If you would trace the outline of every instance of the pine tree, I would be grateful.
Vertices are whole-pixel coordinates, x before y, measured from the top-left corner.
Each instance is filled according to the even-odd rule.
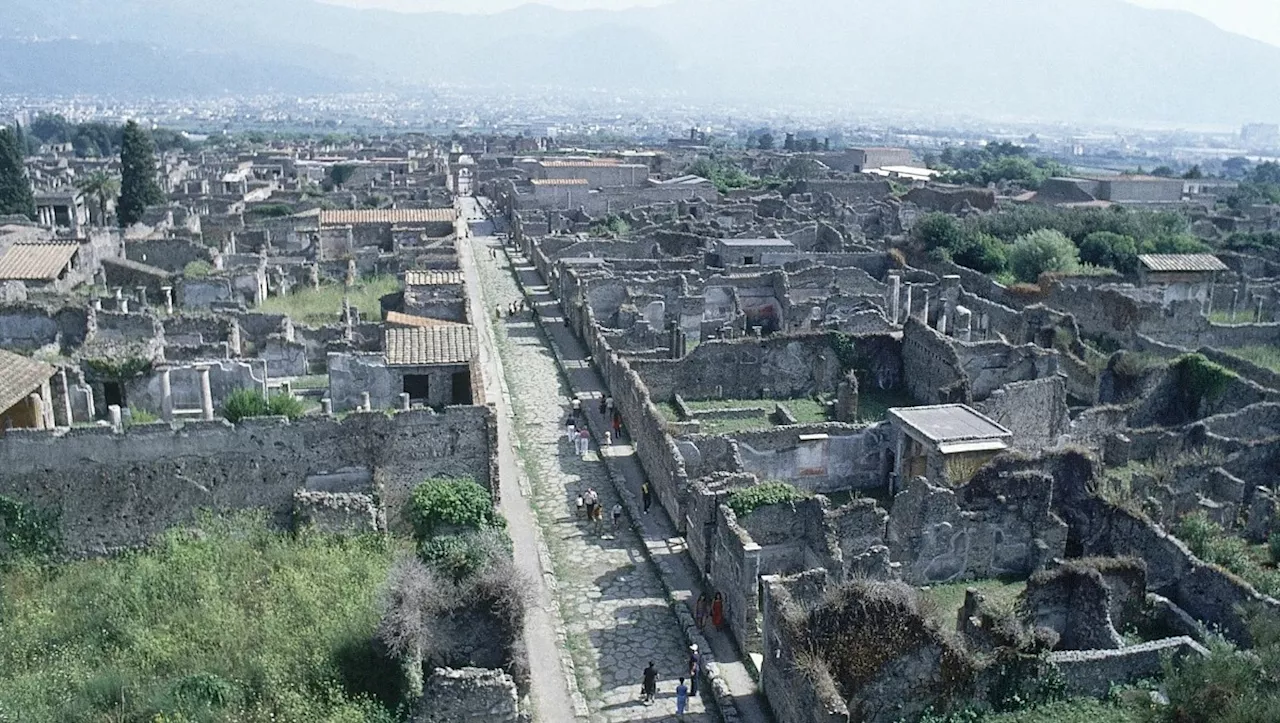
[[[122,174],[120,195],[117,207],[117,216],[121,227],[127,227],[141,220],[147,207],[164,202],[164,194],[157,181],[157,165],[153,144],[149,135],[132,120],[124,126],[121,155]]]
[[[0,215],[22,215],[32,220],[36,220],[36,210],[32,188],[25,171],[24,160],[25,152],[18,147],[17,137],[11,128],[0,128]]]

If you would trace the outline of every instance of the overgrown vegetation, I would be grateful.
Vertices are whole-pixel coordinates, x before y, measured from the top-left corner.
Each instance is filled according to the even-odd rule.
[[[1174,529],[1175,536],[1186,544],[1193,554],[1205,561],[1217,565],[1241,578],[1264,594],[1274,596],[1280,595],[1280,571],[1264,563],[1268,554],[1266,546],[1252,547],[1243,539],[1229,532],[1202,512],[1195,512],[1182,518]]]
[[[1190,224],[1184,216],[1170,212],[1120,209],[1070,209],[1036,205],[1019,205],[991,214],[977,214],[961,219],[942,213],[927,214],[913,227],[911,237],[917,251],[937,255],[978,271],[995,275],[1011,271],[1024,280],[1033,280],[1011,268],[1009,253],[1018,240],[1040,231],[1055,231],[1066,237],[1077,248],[1076,260],[1086,265],[1129,273],[1137,271],[1139,253],[1191,253],[1208,251],[1208,247],[1189,234]]]
[[[1233,380],[1238,379],[1238,375],[1225,367],[1209,360],[1199,353],[1191,353],[1180,356],[1172,362],[1169,368],[1177,374],[1177,387],[1184,409],[1197,414],[1204,402],[1212,402],[1219,398]]]
[[[1276,373],[1280,374],[1280,347],[1268,345],[1260,345],[1230,349],[1229,353],[1244,359],[1252,363]]]
[[[685,173],[699,176],[710,180],[722,194],[734,190],[748,188],[763,188],[763,179],[748,174],[731,161],[721,158],[710,158],[700,157],[695,162],[685,169]]]
[[[0,566],[6,566],[25,561],[41,561],[55,554],[59,549],[58,516],[55,511],[42,510],[4,495],[0,495]],[[4,600],[2,587],[0,587],[0,603]],[[0,604],[0,611],[5,611],[4,606]]]
[[[416,487],[411,496],[407,513],[418,541],[426,541],[437,535],[505,527],[505,521],[495,511],[489,492],[482,486],[470,479],[429,479]]]
[[[620,238],[631,232],[631,227],[629,223],[615,214],[610,214],[604,219],[595,222],[589,227],[589,231],[592,235],[602,237]]]
[[[141,357],[123,356],[118,358],[93,358],[82,360],[86,367],[99,379],[112,380],[125,380],[150,372],[153,363],[148,359]]]
[[[736,490],[729,494],[725,502],[739,518],[745,517],[755,510],[761,507],[778,504],[793,503],[808,499],[811,495],[797,488],[789,483],[781,482],[766,482],[754,486]]]
[[[188,278],[194,279],[205,278],[212,274],[214,267],[206,261],[202,260],[193,260],[185,265],[183,269],[183,275]]]
[[[306,287],[284,296],[270,296],[260,305],[264,312],[288,315],[294,322],[312,326],[321,326],[339,323],[342,310],[342,303],[344,296],[348,297],[352,306],[358,309],[363,319],[382,320],[381,297],[403,290],[399,281],[393,274],[360,278],[349,290],[341,284],[326,284],[317,289]]]
[[[267,396],[254,389],[238,389],[226,396],[221,412],[222,416],[234,424],[248,418],[271,416],[284,416],[292,420],[298,419],[304,415],[306,408],[302,400],[284,393],[278,393]]]
[[[349,539],[312,535],[294,537],[272,531],[264,514],[200,520],[200,535],[176,529],[163,536],[152,549],[105,560],[70,562],[53,569],[24,564],[0,573],[0,607],[5,613],[0,630],[0,720],[47,723],[242,721],[326,721],[350,723],[390,723],[393,719],[378,687],[387,675],[370,643],[378,621],[377,592],[393,560],[386,538],[372,536]]]
[[[1033,157],[1025,147],[1006,142],[998,142],[979,147],[946,148],[931,167],[944,171],[942,181],[950,183],[985,186],[989,184],[1011,183],[1028,190],[1038,189],[1049,177],[1066,175],[1071,169],[1046,157]]]

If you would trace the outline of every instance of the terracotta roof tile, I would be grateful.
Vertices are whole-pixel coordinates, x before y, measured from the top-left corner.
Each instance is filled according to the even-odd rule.
[[[394,326],[417,327],[427,328],[451,326],[469,326],[461,323],[397,312],[387,312],[385,322],[390,325]]]
[[[411,270],[405,272],[405,286],[427,286],[450,285],[460,285],[464,283],[464,277],[462,271],[458,270]]]
[[[474,329],[468,325],[456,325],[425,328],[392,328],[384,330],[384,347],[387,364],[393,366],[417,366],[467,363],[475,356],[477,349]]]
[[[56,369],[51,365],[0,349],[0,412],[5,411],[35,391],[55,373]]]
[[[1138,257],[1140,261],[1148,270],[1156,272],[1205,272],[1224,271],[1229,268],[1213,254],[1145,254]]]
[[[68,243],[20,243],[12,245],[0,259],[0,280],[55,280],[67,266],[80,247],[76,242]]]
[[[452,208],[435,208],[431,209],[370,209],[348,210],[322,210],[320,214],[320,225],[402,224],[431,223],[454,223],[457,218],[457,211]]]

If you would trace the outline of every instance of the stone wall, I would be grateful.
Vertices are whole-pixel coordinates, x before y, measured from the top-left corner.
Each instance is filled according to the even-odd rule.
[[[342,421],[313,416],[291,423],[275,418],[246,420],[235,426],[223,421],[190,423],[174,428],[162,423],[135,426],[118,435],[107,428],[79,428],[53,433],[15,430],[0,439],[0,493],[59,515],[61,543],[70,554],[96,554],[138,545],[172,526],[190,521],[197,509],[230,510],[260,508],[268,510],[282,527],[290,523],[296,490],[378,494],[392,529],[402,529],[400,510],[413,486],[430,476],[469,477],[490,488],[498,480],[491,470],[496,433],[492,411],[484,407],[461,407],[438,414],[426,412],[355,414]]]
[[[400,396],[404,391],[404,378],[409,375],[424,376],[428,378],[428,397],[424,401],[429,406],[443,406],[472,401],[452,399],[454,374],[471,373],[468,364],[412,367],[408,366],[387,366],[383,352],[366,353],[329,353],[328,358],[329,393],[335,413],[360,408],[365,392],[369,393],[371,408],[380,410],[400,408]]]
[[[919,322],[913,317],[907,321],[904,327],[902,346],[903,379],[910,395],[922,404],[968,403],[973,400],[967,376],[955,348],[941,335]]]
[[[974,404],[975,409],[1014,433],[1013,447],[1033,452],[1053,446],[1070,428],[1066,388],[1062,377],[1051,377],[1030,381],[1009,383],[997,389],[985,401]]]
[[[902,580],[915,585],[993,578],[1005,575],[1027,575],[1043,567],[1051,559],[1065,555],[1068,527],[1051,509],[1054,487],[1054,478],[1042,473],[997,474],[989,467],[963,487],[952,489],[935,486],[922,477],[913,478],[894,499],[888,525],[888,538],[894,561],[902,562]]]
[[[654,399],[669,400],[677,391],[690,400],[726,398],[737,399],[777,398],[784,399],[833,392],[839,381],[840,364],[825,335],[773,337],[763,340],[750,339],[706,342],[679,361],[658,361],[636,360],[630,365],[640,376]]]
[[[458,669],[436,668],[424,684],[423,694],[411,719],[413,723],[515,723],[520,720],[519,695],[514,680],[502,670],[471,668]]]
[[[762,580],[762,626],[764,633],[764,651],[760,674],[760,686],[778,723],[851,723],[850,712],[829,674],[816,676],[817,681],[796,666],[797,654],[806,652],[801,646],[804,642],[796,637],[796,623],[804,618],[804,608],[819,600],[826,583],[824,570],[809,572],[795,578],[767,577]]]
[[[0,346],[13,350],[32,350],[54,346],[63,351],[71,350],[83,343],[89,332],[89,314],[87,309],[67,308],[49,308],[33,303],[21,302],[0,306]]]
[[[888,430],[885,425],[861,426],[842,424],[819,424],[790,426],[733,434],[744,471],[754,474],[763,480],[786,481],[808,492],[821,493],[879,488],[888,483],[884,456],[888,446],[887,438]],[[802,441],[800,436],[823,436],[827,438]]]

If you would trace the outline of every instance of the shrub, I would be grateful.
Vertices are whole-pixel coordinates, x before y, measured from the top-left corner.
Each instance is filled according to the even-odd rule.
[[[140,409],[136,407],[130,406],[129,411],[130,426],[135,425],[149,424],[158,421],[157,416],[145,410]]]
[[[1081,260],[1087,263],[1114,269],[1122,273],[1130,274],[1137,271],[1138,243],[1131,237],[1104,231],[1088,234],[1079,246]]]
[[[437,534],[455,530],[477,530],[503,526],[502,518],[495,511],[489,492],[471,479],[431,479],[417,486],[412,493],[409,503],[408,516],[414,528],[416,538],[420,541],[425,541]]]
[[[792,503],[807,499],[810,495],[785,482],[767,482],[757,485],[737,490],[728,496],[726,503],[735,513],[739,517],[745,517],[758,508],[775,504]]]
[[[951,249],[952,256],[956,263],[983,273],[997,273],[1004,270],[1007,265],[1007,254],[1006,245],[999,239],[989,234],[977,233],[964,238],[958,248]]]
[[[260,391],[252,389],[238,389],[228,395],[223,404],[222,415],[229,421],[236,423],[247,418],[270,416],[285,416],[292,420],[299,418],[304,414],[305,408],[301,400],[283,393],[272,394],[270,398],[263,395]]]
[[[214,270],[212,265],[205,261],[201,260],[196,260],[188,263],[184,266],[183,275],[189,278],[203,278],[209,276]]]
[[[1272,533],[1268,540],[1268,548],[1269,556],[1273,564],[1280,564],[1280,531]]]
[[[497,556],[510,555],[510,543],[501,530],[484,530],[459,534],[441,535],[421,541],[418,549],[420,559],[434,571],[456,582],[460,582],[475,575],[484,568]]]
[[[1062,232],[1042,229],[1019,238],[1009,249],[1008,258],[1010,269],[1019,280],[1026,282],[1034,282],[1044,273],[1070,273],[1079,268],[1079,253],[1075,245]]]
[[[963,247],[966,242],[966,233],[959,220],[948,214],[936,212],[924,215],[911,229],[911,237],[922,246],[923,250],[928,251],[939,248],[951,251]]]
[[[1238,378],[1237,374],[1197,353],[1183,355],[1174,360],[1170,368],[1176,372],[1178,388],[1187,409],[1198,411],[1201,402],[1216,400],[1233,380]]]

